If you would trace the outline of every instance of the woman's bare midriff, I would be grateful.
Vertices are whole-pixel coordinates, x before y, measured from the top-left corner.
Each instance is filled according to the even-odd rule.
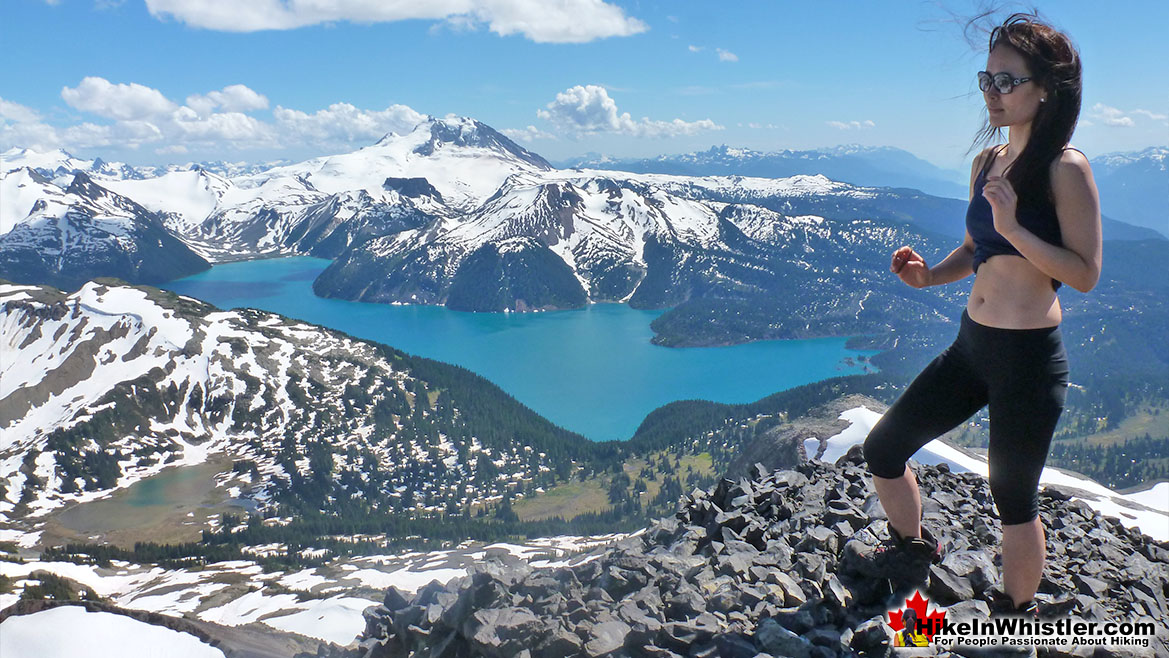
[[[992,257],[979,266],[967,305],[967,312],[972,320],[986,326],[1009,329],[1031,329],[1058,326],[1063,318],[1058,297],[1052,287],[1050,277],[1040,271],[1024,258],[1012,255],[998,255]]]

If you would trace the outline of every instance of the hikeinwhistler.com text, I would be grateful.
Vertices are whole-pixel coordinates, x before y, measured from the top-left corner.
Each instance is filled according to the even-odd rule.
[[[1149,648],[1157,633],[1157,624],[1152,621],[1089,621],[1066,618],[1057,620],[1032,620],[1024,618],[1003,617],[986,620],[926,622],[920,624],[928,629],[931,624],[937,625],[933,638],[934,645],[940,647],[962,646],[973,647],[1028,647],[1095,646]]]

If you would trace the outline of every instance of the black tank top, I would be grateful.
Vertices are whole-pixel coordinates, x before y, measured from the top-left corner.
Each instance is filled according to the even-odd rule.
[[[991,257],[997,255],[1011,255],[1022,256],[1014,246],[994,228],[992,207],[982,194],[987,174],[998,152],[997,147],[987,159],[975,180],[973,194],[966,216],[966,228],[975,244],[973,269],[976,273],[980,265]],[[1050,198],[1029,200],[1025,205],[1021,198],[1015,211],[1019,224],[1046,242],[1062,247],[1062,236],[1057,214]],[[1058,290],[1062,283],[1052,278],[1052,290]]]

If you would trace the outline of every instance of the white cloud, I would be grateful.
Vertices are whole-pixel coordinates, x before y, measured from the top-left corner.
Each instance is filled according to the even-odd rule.
[[[541,0],[475,0],[471,3],[478,6],[472,12],[494,32],[502,36],[519,33],[536,42],[569,43],[582,43],[601,38],[616,36],[629,36],[647,31],[649,26],[637,19],[626,17],[622,9],[600,0],[562,0],[552,3]],[[422,0],[417,4],[429,4]]]
[[[427,117],[404,105],[393,105],[382,111],[363,110],[347,103],[336,103],[312,114],[279,106],[273,111],[279,131],[285,138],[293,140],[297,143],[319,145],[365,143],[379,139],[391,131],[401,133],[407,132]]]
[[[1156,121],[1164,121],[1169,120],[1169,115],[1157,113],[1142,109],[1136,109],[1131,113],[1145,116]]]
[[[217,108],[227,112],[244,112],[254,110],[266,109],[269,103],[266,97],[241,84],[230,85],[219,91],[212,91],[205,95],[199,94],[188,96],[186,104],[202,116],[206,116]]]
[[[557,140],[556,135],[541,130],[531,125],[523,129],[503,129],[499,131],[513,140],[521,141],[527,143],[540,139]]]
[[[107,118],[121,120],[132,120],[149,118],[174,111],[178,106],[169,100],[158,90],[135,83],[125,84],[113,84],[102,77],[87,77],[75,88],[63,87],[61,94],[64,101],[73,108]]]
[[[825,123],[831,127],[843,130],[858,130],[875,127],[875,123],[870,120],[866,120],[862,121],[851,121],[847,122],[835,121],[828,121]]]
[[[267,98],[243,85],[231,85],[219,91],[192,95],[187,98],[189,106],[179,106],[165,97],[160,91],[137,83],[115,84],[99,77],[87,77],[76,87],[62,89],[62,98],[72,107],[117,121],[107,125],[85,123],[57,131],[57,138],[65,147],[82,148],[114,145],[137,148],[146,143],[171,142],[177,145],[197,143],[207,145],[241,147],[278,145],[277,133],[271,125],[246,115],[239,110],[262,109],[268,106]],[[227,111],[215,112],[216,107]]]
[[[0,119],[21,123],[35,122],[40,120],[38,113],[33,109],[17,103],[5,100],[0,97]]]
[[[465,33],[474,31],[477,27],[478,23],[473,17],[462,14],[458,14],[447,17],[443,22],[438,22],[431,26],[428,32],[433,35],[441,33],[445,27],[455,33]]]
[[[214,113],[206,116],[201,116],[189,108],[185,107],[174,113],[165,126],[169,139],[178,143],[202,143],[211,145],[229,144],[237,148],[257,146],[276,146],[279,142],[279,137],[272,125],[239,112]]]
[[[134,149],[153,143],[157,154],[180,153],[196,148],[212,151],[263,148],[276,149],[308,146],[347,149],[368,145],[391,131],[407,132],[427,117],[404,105],[394,105],[382,110],[364,110],[342,102],[311,114],[278,106],[267,121],[244,112],[268,108],[268,98],[242,84],[229,85],[218,91],[189,95],[185,106],[176,105],[156,89],[137,84],[114,84],[102,78],[88,77],[75,87],[62,90],[62,97],[71,106],[114,121],[103,124],[88,122],[63,127],[47,125],[33,109],[0,98],[0,148],[16,146],[45,150],[54,148],[77,149],[110,147]]]
[[[0,122],[0,150],[6,150],[11,147],[31,148],[38,151],[47,151],[62,147],[62,143],[55,129],[47,124],[38,122],[10,124]]]
[[[1136,124],[1131,117],[1125,116],[1124,112],[1116,108],[1105,105],[1101,103],[1097,103],[1091,108],[1089,116],[1109,126],[1118,127],[1132,127]]]
[[[719,61],[730,62],[735,62],[739,61],[739,57],[735,54],[722,48],[716,48],[714,49]],[[689,45],[688,47],[690,52],[695,53],[704,51],[706,48],[702,46]]]
[[[690,135],[709,130],[720,130],[724,128],[707,119],[691,122],[675,119],[668,121],[651,120],[646,118],[634,121],[628,113],[618,113],[617,106],[604,87],[593,85],[578,85],[556,95],[555,100],[547,104],[546,109],[538,110],[537,116],[554,124],[558,129],[577,134],[587,134],[608,132],[640,137],[673,137],[681,135]]]
[[[1134,117],[1143,117],[1149,120],[1165,125],[1169,125],[1169,115],[1139,108],[1128,111],[1123,110],[1100,103],[1095,103],[1087,113],[1087,119],[1079,122],[1081,126],[1089,126],[1099,124],[1114,127],[1134,127],[1138,124]]]
[[[151,122],[139,120],[129,120],[104,125],[88,122],[66,127],[58,131],[58,138],[63,148],[95,148],[115,145],[122,148],[137,149],[146,143],[157,141],[162,137],[161,130]]]
[[[380,0],[224,0],[145,0],[150,13],[157,18],[171,18],[195,27],[236,32],[291,29],[330,22],[378,23],[413,19],[444,20],[459,28],[481,24],[500,36],[520,34],[535,42],[580,43],[613,36],[628,36],[646,31],[649,26],[635,18],[627,17],[621,8],[601,0],[561,0],[551,3],[540,0],[398,0],[391,2]]]

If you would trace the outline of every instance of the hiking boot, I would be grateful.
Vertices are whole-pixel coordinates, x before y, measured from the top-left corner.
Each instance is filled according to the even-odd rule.
[[[891,536],[876,547],[868,547],[858,542],[850,542],[846,545],[843,560],[844,565],[849,571],[871,578],[879,578],[904,583],[922,583],[928,578],[930,564],[941,562],[941,551],[938,543],[924,526],[921,531],[922,537],[901,537],[891,525],[887,527]]]
[[[992,589],[988,603],[991,617],[1020,617],[1031,620],[1038,620],[1038,604],[1033,600],[1029,600],[1023,603],[1016,605],[1006,593],[996,589]]]

